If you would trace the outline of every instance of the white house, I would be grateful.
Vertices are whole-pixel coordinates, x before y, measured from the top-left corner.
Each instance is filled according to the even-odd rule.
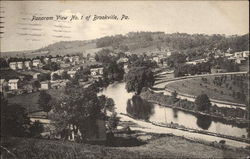
[[[17,62],[17,68],[19,69],[23,69],[24,67],[23,66],[23,62]]]
[[[25,61],[24,64],[27,69],[31,69],[31,61]]]
[[[68,71],[67,74],[70,75],[71,79],[72,78],[75,76],[76,72],[77,71]]]
[[[19,79],[10,79],[8,82],[9,89],[12,90],[17,90],[19,85]]]
[[[40,89],[43,90],[48,90],[50,87],[50,82],[48,81],[42,81],[41,83],[40,81],[41,87]]]
[[[34,73],[33,75],[33,79],[37,79],[40,74],[41,73]]]
[[[12,70],[16,70],[17,68],[17,62],[11,62],[10,61],[9,66]]]
[[[122,57],[116,62],[119,63],[124,63],[128,62],[128,58],[124,57]]]
[[[8,88],[8,82],[4,79],[0,79],[0,92],[3,92],[4,91],[7,86]]]
[[[243,51],[243,56],[244,58],[248,58],[249,56],[249,51]]]
[[[40,67],[41,63],[42,62],[38,59],[31,61],[33,62],[33,66],[36,67]]]
[[[91,74],[92,76],[101,75],[103,74],[103,67],[99,67],[101,68],[94,68],[90,69]]]
[[[127,73],[129,72],[128,66],[126,63],[123,67],[123,68],[126,74]]]

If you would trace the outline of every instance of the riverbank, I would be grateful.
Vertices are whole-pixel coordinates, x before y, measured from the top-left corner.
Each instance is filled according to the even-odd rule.
[[[210,118],[214,121],[218,121],[227,124],[236,125],[240,127],[248,127],[249,123],[249,120],[243,119],[233,119],[228,117],[220,116],[215,115],[197,111],[191,110],[192,107],[189,107],[189,109],[181,107],[180,106],[182,105],[177,103],[181,101],[179,101],[175,103],[171,100],[173,100],[171,96],[167,96],[160,93],[155,93],[151,91],[147,90],[147,91],[141,93],[141,97],[149,102],[154,103],[160,105],[164,107],[168,107],[185,112],[187,112],[197,116],[206,116]],[[182,125],[180,125],[176,123],[159,123],[148,121],[149,122],[157,126],[159,126],[171,128],[178,129],[191,132],[204,134],[214,136],[230,139],[243,142],[250,143],[250,139],[245,136],[239,137],[221,134],[207,131],[203,130],[199,130],[191,128],[188,128]],[[217,108],[219,107],[214,107]]]
[[[155,103],[165,107],[168,107],[180,110],[199,115],[202,115],[211,117],[216,120],[217,119],[223,120],[223,121],[228,123],[229,124],[237,124],[243,126],[248,126],[250,122],[250,120],[245,118],[245,117],[247,113],[246,111],[239,108],[228,108],[224,107],[212,106],[211,107],[209,112],[203,112],[196,110],[196,107],[194,102],[188,101],[184,99],[173,99],[171,96],[165,95],[162,93],[157,93],[148,89],[143,92],[139,95],[144,99],[148,101]]]

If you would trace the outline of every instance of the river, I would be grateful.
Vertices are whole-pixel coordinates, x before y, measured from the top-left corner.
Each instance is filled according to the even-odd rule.
[[[206,130],[212,132],[233,136],[242,137],[242,135],[247,136],[247,128],[243,127],[235,126],[228,124],[223,123],[219,121],[213,121],[211,118],[202,116],[197,116],[193,114],[171,108],[163,107],[157,104],[150,103],[142,99],[138,96],[136,96],[132,93],[128,93],[125,88],[125,83],[114,83],[104,89],[101,93],[114,100],[117,112],[120,113],[128,114],[133,117],[133,121],[138,121],[145,126],[148,127],[149,123],[143,122],[143,120],[148,120],[154,122],[163,123],[167,122],[168,123],[172,122],[177,123],[186,127],[191,128],[202,130]],[[126,118],[127,121],[130,118]]]

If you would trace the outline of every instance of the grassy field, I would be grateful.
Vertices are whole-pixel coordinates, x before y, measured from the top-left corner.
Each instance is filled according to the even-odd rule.
[[[242,151],[231,149],[221,149],[187,140],[180,137],[170,136],[157,136],[153,136],[144,144],[139,146],[125,147],[115,147],[95,145],[83,144],[76,143],[65,141],[57,141],[37,139],[23,138],[11,138],[6,140],[2,140],[2,145],[8,149],[12,154],[12,155],[6,153],[6,151],[2,151],[3,158],[14,158],[13,153],[18,159],[33,159],[31,158],[47,159],[51,158],[56,159],[68,159],[91,158],[96,159],[103,158],[107,159],[114,158],[114,159],[121,158],[131,158],[135,159],[140,158],[245,158],[249,155],[246,151]]]
[[[14,103],[19,104],[23,107],[26,108],[27,112],[29,111],[30,112],[41,110],[38,103],[39,97],[40,92],[33,92],[35,93],[24,94],[15,96],[8,98],[7,98],[9,103],[14,104]],[[63,94],[64,88],[60,88],[58,89],[51,89],[47,91],[52,97],[53,98],[58,98],[63,97]]]
[[[215,76],[211,76],[207,77],[206,76],[207,82],[202,81],[202,77],[197,77],[199,78],[185,80],[179,81],[174,82],[167,85],[167,88],[174,91],[175,90],[178,92],[192,95],[197,96],[201,94],[202,93],[206,93],[210,98],[220,100],[238,103],[242,103],[244,104],[246,102],[232,96],[233,92],[244,92],[245,95],[248,96],[248,92],[249,84],[246,78],[243,82],[244,84],[243,88],[239,87],[237,84],[233,84],[233,80],[230,80],[230,75],[227,75],[227,81],[223,82],[221,86],[215,85],[213,82]]]

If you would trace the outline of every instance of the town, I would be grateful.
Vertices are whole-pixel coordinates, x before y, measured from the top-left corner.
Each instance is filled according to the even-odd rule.
[[[139,1],[103,2],[72,1],[58,2],[39,1],[35,3],[31,1],[1,1],[0,32],[0,66],[1,142],[0,147],[2,159],[48,159],[75,159],[84,158],[88,159],[161,158],[250,158],[250,148],[249,61],[249,38],[248,21],[249,3],[242,1],[205,2],[197,1],[174,2],[162,1],[144,3]]]

